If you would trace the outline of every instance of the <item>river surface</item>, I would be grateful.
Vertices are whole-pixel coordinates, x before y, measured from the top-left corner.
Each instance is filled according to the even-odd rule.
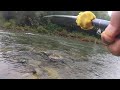
[[[108,52],[106,48],[101,45],[95,44],[96,43],[82,42],[74,39],[69,39],[61,37],[46,35],[35,34],[31,33],[17,32],[9,32],[4,30],[0,30],[0,79],[116,79],[120,78],[120,57],[114,56],[110,53]]]

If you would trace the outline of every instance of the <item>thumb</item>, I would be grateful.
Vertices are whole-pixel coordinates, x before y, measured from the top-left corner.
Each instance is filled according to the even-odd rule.
[[[101,35],[101,39],[103,43],[103,44],[108,45],[114,43],[115,40],[117,35],[119,34],[118,31],[119,30],[116,30],[110,23],[107,28],[106,27],[105,31],[103,31]]]

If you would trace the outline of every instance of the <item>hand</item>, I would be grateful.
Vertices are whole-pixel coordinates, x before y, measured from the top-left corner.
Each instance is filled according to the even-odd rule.
[[[111,19],[110,23],[103,33],[101,34],[101,38],[103,43],[113,55],[120,56],[120,38],[117,38],[118,35],[120,35],[120,12],[118,11],[116,11],[112,13]]]
[[[105,31],[101,34],[101,38],[103,43],[113,55],[120,56],[120,39],[119,39],[115,37],[116,35],[116,33],[111,31],[114,31],[114,27],[113,30],[111,25],[107,27]]]

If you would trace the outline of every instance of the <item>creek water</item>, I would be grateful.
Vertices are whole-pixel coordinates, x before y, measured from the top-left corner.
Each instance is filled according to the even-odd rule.
[[[109,53],[104,46],[93,43],[87,42],[82,42],[78,40],[72,39],[68,39],[66,38],[48,35],[44,35],[31,33],[19,32],[9,32],[4,30],[0,30],[0,78],[3,79],[54,79],[113,79],[120,78],[120,58]]]

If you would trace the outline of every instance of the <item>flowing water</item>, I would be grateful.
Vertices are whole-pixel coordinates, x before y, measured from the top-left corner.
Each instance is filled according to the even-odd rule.
[[[106,48],[101,45],[95,44],[96,43],[82,42],[77,40],[69,39],[61,37],[47,35],[43,35],[30,33],[16,32],[10,32],[2,30],[0,30],[0,78],[3,79],[111,79],[115,79],[120,78],[120,58],[115,56],[114,56],[106,50]]]

